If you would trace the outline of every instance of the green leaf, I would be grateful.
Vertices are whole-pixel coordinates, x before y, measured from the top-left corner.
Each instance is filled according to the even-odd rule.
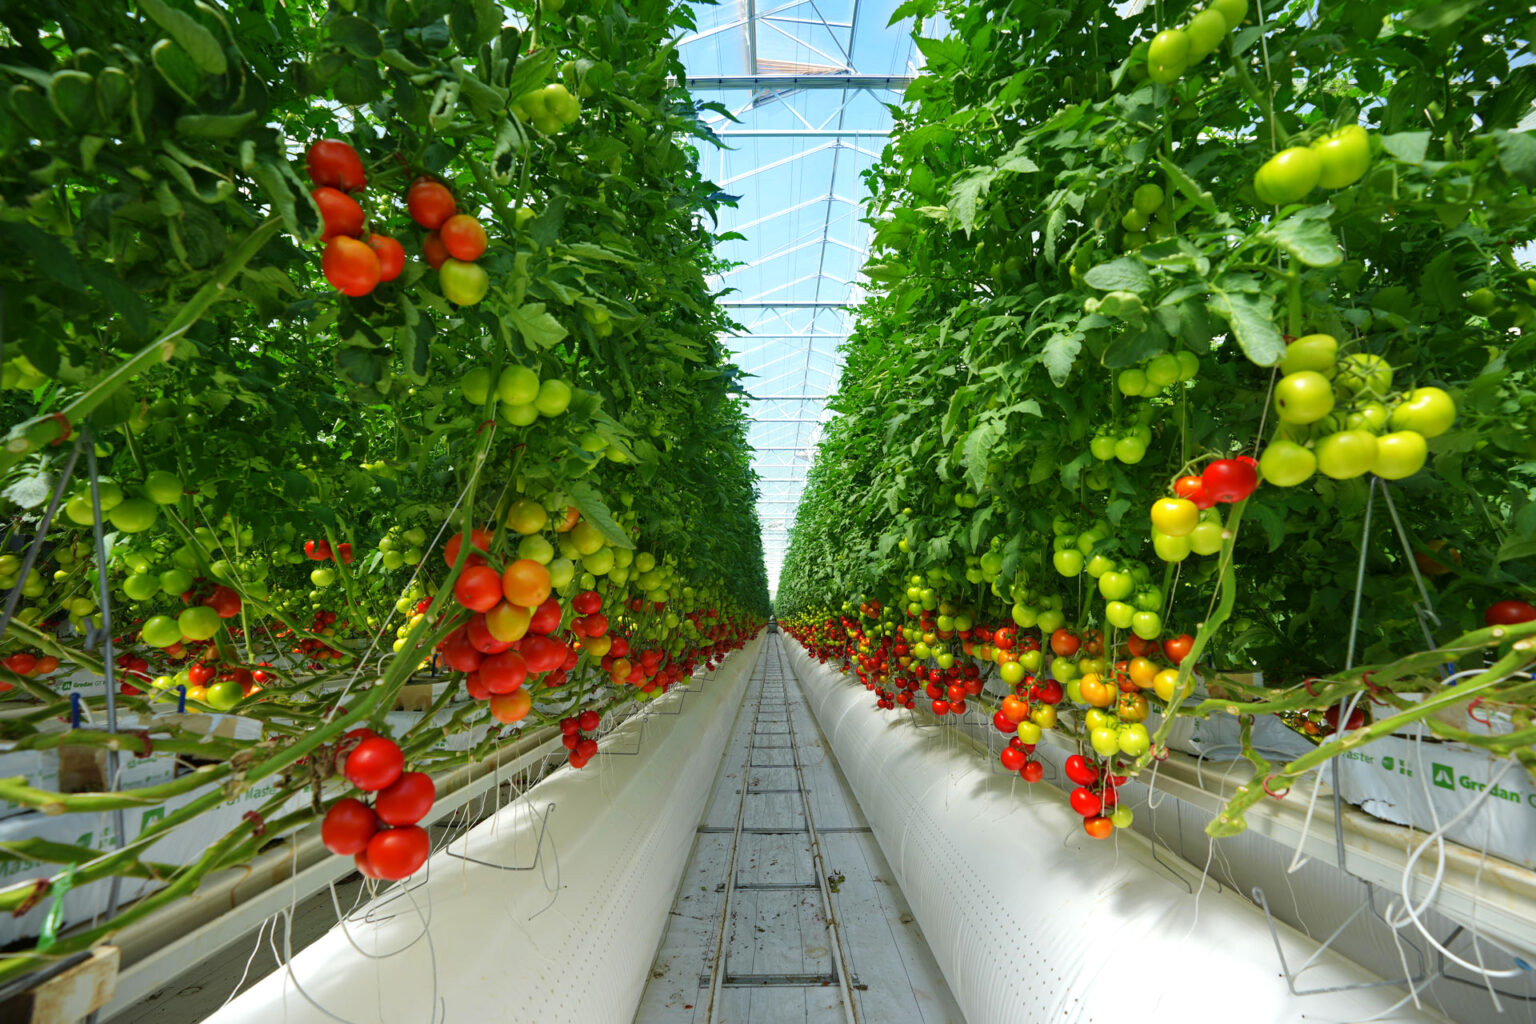
[[[1151,290],[1153,282],[1148,270],[1142,262],[1131,257],[1121,257],[1112,261],[1092,267],[1083,277],[1085,283],[1096,289],[1104,291],[1127,291],[1142,294]]]
[[[1235,339],[1251,361],[1260,366],[1273,366],[1283,357],[1285,346],[1281,333],[1273,322],[1273,300],[1266,294],[1254,295],[1225,291],[1218,285],[1214,285],[1208,308],[1227,322]]]
[[[1529,186],[1536,185],[1536,139],[1529,132],[1510,132],[1504,131],[1497,134],[1497,141],[1500,166],[1513,178]]]
[[[138,0],[138,7],[143,13],[167,31],[198,69],[208,74],[223,75],[228,71],[228,60],[217,38],[193,17],[172,7],[163,0]]]
[[[1450,27],[1463,19],[1480,5],[1470,0],[1459,0],[1459,2],[1447,2],[1441,0],[1409,15],[1403,22],[1405,27],[1414,31],[1427,33]]]
[[[34,474],[21,477],[12,481],[0,494],[14,504],[24,509],[40,508],[49,498],[54,486],[52,476],[45,471]]]
[[[382,36],[374,25],[359,16],[345,14],[338,17],[331,23],[330,30],[332,40],[338,45],[360,59],[367,60],[375,60],[383,54],[384,46]]]
[[[985,485],[993,445],[1003,434],[1003,425],[995,420],[985,420],[970,432],[964,443],[964,463],[966,471],[966,478],[974,491],[980,492]]]
[[[544,303],[533,303],[512,309],[506,313],[504,319],[517,329],[524,339],[531,345],[546,349],[551,348],[567,336],[568,332],[552,314],[546,312]]]
[[[1039,167],[1023,152],[1026,140],[1022,139],[1014,145],[1014,147],[997,162],[996,166],[999,171],[1018,173],[1025,173],[1038,171]]]
[[[1402,162],[1416,165],[1424,162],[1431,137],[1431,133],[1427,131],[1405,132],[1379,136],[1383,150]]]
[[[1208,212],[1214,212],[1216,208],[1213,196],[1208,190],[1204,189],[1180,166],[1161,153],[1157,157],[1158,164],[1168,176],[1173,185],[1200,208]]]
[[[1264,234],[1300,262],[1311,267],[1328,267],[1342,262],[1343,254],[1327,221],[1322,218],[1309,215],[1311,211],[1303,210],[1272,225]],[[1331,209],[1325,206],[1311,209]]]
[[[245,136],[250,125],[257,117],[256,111],[248,111],[238,114],[219,115],[205,114],[183,115],[176,119],[175,126],[177,134],[188,137],[206,139],[231,139]]]
[[[1517,559],[1536,556],[1536,537],[1513,534],[1505,539],[1498,549],[1495,560],[1500,563]]]
[[[953,182],[950,188],[949,214],[952,222],[965,230],[968,236],[975,227],[978,206],[998,171],[993,167],[970,169]]]
[[[1078,333],[1067,334],[1055,333],[1046,343],[1041,351],[1040,361],[1046,368],[1054,384],[1058,387],[1064,386],[1070,374],[1083,343],[1084,337]]]
[[[579,481],[568,488],[567,493],[583,517],[601,532],[613,547],[628,549],[634,549],[634,543],[614,520],[598,491],[590,484],[584,481]]]

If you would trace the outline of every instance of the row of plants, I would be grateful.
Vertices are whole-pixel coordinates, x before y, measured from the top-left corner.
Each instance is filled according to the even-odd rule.
[[[1320,745],[1304,758],[1272,766],[1242,733],[1258,777],[1209,826],[1216,835],[1242,829],[1244,809],[1333,757],[1413,724],[1536,767],[1531,669],[1536,651],[1536,276],[1523,256],[1536,233],[1536,139],[1522,127],[1536,97],[1526,9],[1516,4],[1161,2],[1126,15],[1098,4],[1055,9],[1031,2],[912,0],[901,9],[946,32],[916,39],[927,69],[908,89],[891,143],[871,172],[872,290],[845,349],[846,367],[793,530],[775,606],[811,652],[854,668],[888,708],[925,696],[937,714],[980,708],[1013,730],[1019,769],[1045,728],[1076,738],[1098,787],[1162,757],[1176,715],[1278,715]],[[993,662],[1010,696],[1001,707],[982,695],[976,661]],[[1084,798],[1089,832],[1105,836],[1114,808]]]
[[[404,878],[425,861],[433,773],[492,757],[514,732],[559,725],[573,767],[587,764],[610,710],[658,695],[742,645],[769,613],[740,378],[718,340],[730,325],[709,289],[713,213],[726,198],[698,174],[696,146],[708,144],[673,44],[692,22],[671,0],[506,6],[445,0],[221,4],[159,0],[112,5],[50,0],[0,16],[0,231],[14,255],[0,271],[3,381],[0,734],[8,754],[86,748],[179,754],[193,770],[131,792],[51,792],[22,777],[0,779],[0,800],[48,813],[174,807],[118,850],[26,839],[0,844],[0,858],[37,875],[0,891],[0,908],[17,913],[112,876],[159,879],[162,889],[90,927],[40,937],[0,959],[0,980],[101,940],[322,816],[324,842],[372,877]],[[150,864],[143,852],[168,832],[261,785],[273,795],[189,865]],[[391,729],[385,718],[412,680],[450,682],[409,729]],[[187,717],[213,711],[259,722],[259,739],[222,738]]]

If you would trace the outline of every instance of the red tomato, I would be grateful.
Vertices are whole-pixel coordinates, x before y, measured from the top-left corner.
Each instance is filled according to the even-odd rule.
[[[352,545],[347,542],[343,542],[337,545],[336,554],[336,559],[343,564],[351,564],[354,560],[354,555]]]
[[[1039,699],[1043,704],[1055,705],[1060,703],[1064,697],[1064,690],[1062,684],[1055,680],[1048,680],[1039,684]]]
[[[1183,634],[1166,640],[1163,644],[1163,650],[1168,659],[1176,664],[1181,663],[1189,654],[1193,648],[1194,638],[1188,634]]]
[[[607,616],[600,613],[596,613],[582,617],[579,621],[581,631],[584,635],[594,638],[603,636],[608,632],[609,622]]]
[[[595,591],[583,591],[575,596],[572,600],[572,607],[577,613],[585,616],[593,614],[601,610],[602,605],[601,596]]]
[[[490,701],[490,709],[493,716],[499,721],[509,724],[519,721],[525,717],[531,708],[531,695],[527,689],[520,689],[509,694],[491,696]]]
[[[360,156],[351,145],[341,140],[325,139],[311,144],[306,153],[306,167],[311,180],[315,185],[332,187],[347,192],[359,191],[366,186],[366,175]]]
[[[443,643],[441,649],[443,659],[452,671],[473,672],[478,670],[483,660],[483,652],[476,648],[471,640],[467,626],[451,632]]]
[[[950,703],[946,700],[942,699],[934,699],[931,704],[932,713],[937,716],[947,715],[951,709]]]
[[[1072,791],[1069,797],[1069,801],[1073,809],[1083,817],[1088,818],[1098,815],[1103,807],[1103,801],[1101,797],[1084,787],[1080,786]]]
[[[307,540],[304,545],[305,555],[312,560],[327,560],[331,558],[331,550],[328,540]]]
[[[380,265],[380,282],[394,281],[403,272],[405,257],[404,249],[400,242],[390,237],[376,233],[371,233],[368,238],[368,244],[377,255]]]
[[[231,588],[221,585],[216,587],[210,596],[202,604],[214,609],[221,619],[232,618],[240,613],[242,603],[239,594]]]
[[[536,675],[550,671],[560,666],[565,657],[567,648],[557,640],[541,635],[532,635],[524,638],[519,644],[519,650],[527,664],[529,673]]]
[[[563,611],[557,599],[550,597],[537,606],[530,620],[528,630],[530,634],[544,636],[554,633],[559,627]],[[616,657],[621,657],[628,652],[627,641],[623,646],[623,651],[618,651],[620,641],[616,639],[613,647],[610,652]],[[506,581],[504,576],[503,587],[505,593]]]
[[[502,577],[495,570],[485,566],[474,566],[463,571],[455,584],[454,590],[455,598],[465,607],[478,612],[486,612],[500,603],[502,596]]]
[[[34,667],[33,674],[38,675],[47,675],[57,670],[59,666],[59,659],[51,655],[45,655],[38,658]]]
[[[1259,478],[1255,467],[1247,462],[1236,459],[1221,459],[1209,464],[1202,475],[1202,485],[1206,495],[1218,503],[1235,503],[1248,497],[1257,487]]]
[[[394,783],[378,792],[375,801],[375,808],[379,819],[390,826],[412,825],[421,820],[430,809],[435,799],[435,787],[430,777],[423,772],[404,772]]]
[[[486,657],[481,663],[479,670],[480,680],[490,694],[501,695],[513,693],[522,687],[528,673],[528,665],[523,655],[516,651],[507,650]]]
[[[193,686],[208,686],[213,680],[216,673],[212,666],[199,662],[188,667],[188,683]]]
[[[464,539],[462,532],[456,534],[445,544],[444,557],[446,564],[452,566],[457,559]],[[471,536],[472,549],[477,550],[482,554],[488,553],[492,538],[492,534],[486,530],[474,529]]]
[[[598,712],[592,709],[588,709],[581,712],[576,720],[578,725],[581,730],[590,732],[597,729],[600,723],[600,716]]]
[[[369,792],[381,790],[396,781],[403,771],[403,755],[398,745],[389,739],[375,736],[363,739],[346,758],[344,769],[345,777],[356,787]]]
[[[338,801],[329,808],[323,820],[321,830],[322,842],[332,853],[344,856],[362,853],[367,847],[369,841],[380,827],[379,821],[373,810],[360,800],[353,798],[345,798]]]
[[[1051,634],[1050,643],[1052,652],[1058,656],[1069,657],[1077,653],[1081,645],[1080,638],[1064,627],[1056,630]]]
[[[1099,777],[1098,771],[1087,759],[1080,755],[1071,755],[1064,764],[1064,771],[1068,778],[1079,786],[1087,786],[1096,783]]]
[[[358,297],[369,294],[377,287],[380,279],[380,266],[378,257],[368,245],[351,237],[335,237],[327,243],[322,256],[322,271],[328,283],[337,290],[349,296]]]
[[[442,223],[438,232],[447,251],[455,259],[468,262],[476,261],[485,251],[488,244],[487,235],[483,227],[475,218],[468,214],[455,214]]]
[[[364,221],[364,213],[360,205],[344,192],[332,187],[321,187],[312,190],[312,197],[320,211],[323,221],[322,241],[327,242],[336,237],[345,236],[354,238],[362,233]]]
[[[485,614],[475,614],[467,624],[467,637],[473,647],[483,654],[497,654],[510,649],[512,642],[500,640],[489,630]]]
[[[1004,748],[1000,755],[1001,764],[1010,772],[1018,771],[1024,767],[1027,758],[1022,750],[1010,746]]]
[[[1021,777],[1028,783],[1034,783],[1038,782],[1043,778],[1044,772],[1042,763],[1038,761],[1027,761],[1020,770]]]
[[[5,658],[3,663],[7,669],[18,675],[29,676],[35,671],[38,659],[35,655],[29,652],[18,652]]]
[[[1520,624],[1536,620],[1536,607],[1524,601],[1510,599],[1497,602],[1485,610],[1485,621],[1488,626]]]
[[[409,188],[407,195],[407,204],[410,215],[416,223],[430,231],[436,231],[456,213],[456,205],[451,193],[442,183],[428,179],[420,179]]]
[[[1106,839],[1113,833],[1113,824],[1108,817],[1099,816],[1085,818],[1084,829],[1090,836],[1096,839]]]
[[[509,565],[500,580],[501,591],[509,603],[526,608],[538,608],[543,613],[542,605],[551,599],[552,584],[550,573],[544,565],[532,559],[517,559]],[[550,633],[553,629],[538,629],[532,621],[529,628],[535,632]],[[536,612],[534,619],[540,617]],[[559,608],[556,602],[557,614]]]
[[[429,837],[425,830],[414,824],[381,831],[375,834],[368,844],[366,859],[373,870],[382,879],[397,880],[409,877],[425,863],[430,851]]]
[[[433,270],[439,270],[450,257],[448,252],[441,238],[437,232],[431,232],[424,238],[422,247],[423,257]]]

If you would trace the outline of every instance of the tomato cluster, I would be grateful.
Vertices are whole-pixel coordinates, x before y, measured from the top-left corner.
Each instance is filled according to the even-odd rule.
[[[349,797],[337,801],[329,808],[322,823],[321,835],[324,845],[337,856],[352,856],[361,875],[375,879],[396,880],[408,877],[424,864],[430,852],[429,834],[417,824],[430,810],[437,794],[434,783],[428,774],[405,770],[404,756],[397,743],[366,728],[351,730],[336,753],[347,782],[374,798],[372,806],[361,799]]]
[[[424,176],[415,180],[407,190],[406,203],[411,218],[428,232],[422,243],[423,258],[437,272],[444,297],[458,306],[471,306],[480,302],[489,291],[490,281],[484,269],[476,263],[488,248],[488,236],[482,225],[471,215],[459,212],[453,194],[443,182]]]
[[[379,284],[395,280],[404,270],[404,250],[398,241],[386,235],[365,231],[366,217],[362,207],[352,194],[366,188],[367,178],[360,156],[350,144],[340,140],[323,139],[311,144],[306,153],[306,168],[314,186],[311,196],[322,218],[322,272],[332,287],[351,297],[370,295]]]
[[[563,718],[559,724],[562,735],[562,744],[569,751],[568,762],[572,768],[579,769],[584,767],[597,752],[598,744],[595,736],[583,736],[582,733],[595,733],[600,723],[600,714],[594,709],[585,709],[577,715]]]

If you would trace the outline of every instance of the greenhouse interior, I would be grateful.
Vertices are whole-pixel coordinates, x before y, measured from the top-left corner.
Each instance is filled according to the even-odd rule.
[[[523,1024],[1536,1023],[1536,16],[1528,2],[1430,0],[718,0],[17,0],[0,11],[0,437],[0,1021],[22,1024]]]

